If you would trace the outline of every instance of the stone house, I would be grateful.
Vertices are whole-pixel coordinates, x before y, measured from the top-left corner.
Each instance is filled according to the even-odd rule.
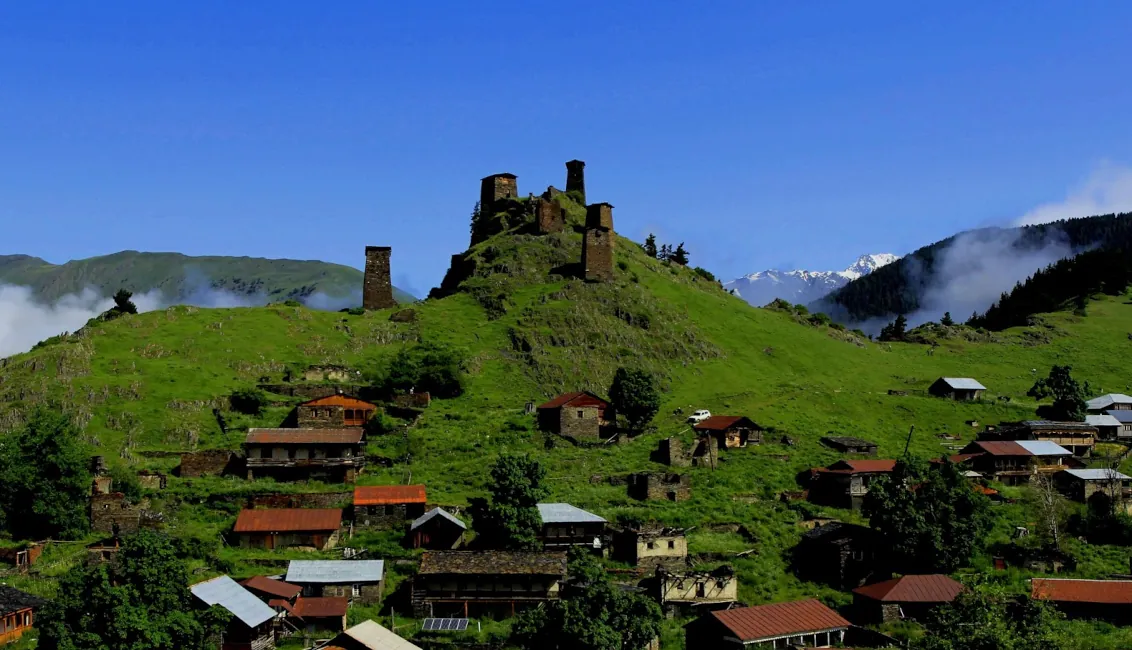
[[[585,547],[603,553],[608,544],[606,538],[606,519],[566,503],[541,503],[536,505],[542,522],[539,538],[547,550],[565,550],[573,546]]]
[[[331,482],[353,482],[364,466],[365,460],[363,447],[364,437],[361,429],[308,429],[250,428],[245,440],[247,479],[252,480],[258,477],[271,477],[277,480],[321,480]]]
[[[842,453],[847,453],[871,456],[876,456],[878,448],[877,444],[860,438],[847,436],[828,436],[821,438],[821,442],[827,446]]]
[[[1002,424],[979,434],[978,440],[1000,441],[1009,440],[1017,441],[1026,440],[1037,440],[1051,442],[1067,449],[1076,457],[1089,457],[1099,436],[1099,429],[1086,423],[1074,422],[1061,422],[1042,420],[1028,420],[1022,422]]]
[[[655,525],[647,525],[638,527],[628,527],[615,534],[613,540],[614,556],[619,560],[635,566],[646,568],[663,568],[676,571],[687,567],[688,548],[685,529],[666,527]]]
[[[409,533],[409,545],[413,548],[418,548],[438,550],[449,550],[457,548],[461,545],[467,526],[462,521],[440,507],[433,509],[422,515],[412,522]]]
[[[655,575],[656,595],[658,602],[669,617],[696,611],[723,609],[737,601],[738,580],[732,567],[726,565],[710,571],[683,571],[671,572],[663,568],[658,568]]]
[[[873,581],[889,577],[883,569],[884,548],[883,539],[871,529],[863,526],[835,521],[814,528],[804,533],[794,552],[793,565],[798,576],[805,580],[827,584],[839,590],[849,590]]]
[[[690,498],[690,491],[691,477],[686,474],[664,473],[639,473],[629,475],[627,483],[629,496],[639,500],[664,500],[676,502],[684,501]]]
[[[362,427],[377,412],[377,406],[373,404],[354,397],[343,395],[332,395],[307,401],[296,407],[297,424],[299,428],[330,429],[340,429],[354,427]]]
[[[1117,625],[1127,625],[1132,618],[1132,580],[1100,580],[1033,578],[1031,582],[1031,599],[1049,602],[1071,619],[1095,619],[1104,620]]]
[[[421,648],[384,627],[371,620],[367,620],[349,628],[331,640],[325,648],[343,650],[422,650]]]
[[[339,633],[346,629],[346,620],[349,604],[349,599],[344,597],[299,597],[295,603],[292,611],[287,618],[289,623],[307,635],[316,635],[328,633]]]
[[[1098,438],[1102,440],[1115,440],[1132,437],[1132,432],[1124,432],[1124,426],[1117,417],[1107,414],[1091,414],[1086,416],[1085,423],[1088,425],[1096,428],[1098,432]]]
[[[970,443],[960,451],[960,455],[972,455],[966,463],[982,475],[1007,485],[1016,485],[1027,482],[1034,473],[1055,473],[1067,469],[1066,461],[1072,457],[1071,452],[1054,443],[1046,441],[976,441]]]
[[[812,469],[812,480],[809,492],[809,497],[812,502],[838,507],[859,510],[872,483],[876,478],[889,474],[893,471],[896,461],[888,459],[845,459],[836,462],[825,468]]]
[[[595,440],[601,438],[603,429],[615,424],[611,404],[590,392],[570,392],[561,395],[537,407],[538,426],[541,430],[574,438]]]
[[[700,438],[712,437],[716,440],[717,448],[722,449],[741,448],[749,444],[761,444],[763,429],[747,417],[737,416],[715,415],[692,425],[693,429]]]
[[[291,560],[285,578],[287,582],[302,588],[302,597],[341,597],[365,604],[373,604],[379,602],[384,592],[384,560]]]
[[[426,491],[424,485],[390,485],[386,486],[359,486],[354,489],[353,508],[355,526],[367,528],[391,528],[415,519],[424,514],[426,502]]]
[[[1105,414],[1112,410],[1119,410],[1132,411],[1132,396],[1121,394],[1111,394],[1111,393],[1086,401],[1086,411],[1091,414]]]
[[[939,574],[909,575],[853,589],[854,609],[861,622],[880,623],[908,619],[923,621],[934,608],[952,602],[964,589],[962,584],[945,575]]]
[[[928,388],[929,394],[958,401],[973,401],[982,399],[987,389],[979,382],[970,378],[940,378]]]
[[[136,532],[142,527],[143,517],[146,513],[145,503],[134,503],[129,501],[123,493],[119,492],[102,493],[96,492],[90,496],[89,514],[91,529],[96,532],[111,534],[127,534]]]
[[[1068,469],[1054,474],[1054,479],[1060,491],[1073,500],[1086,503],[1096,493],[1101,492],[1118,501],[1123,501],[1127,499],[1132,488],[1132,478],[1113,469],[1103,468],[1091,469]]]
[[[309,547],[318,550],[329,550],[337,545],[342,518],[342,509],[264,509],[258,510],[246,509],[241,511],[233,528],[242,548],[256,548],[273,549],[293,547]]]
[[[223,635],[221,650],[272,650],[275,646],[274,623],[276,612],[249,591],[226,575],[191,585],[190,591],[203,607],[219,606],[231,614],[231,619]]]
[[[842,644],[851,623],[833,610],[816,600],[799,601],[713,611],[685,626],[687,648],[763,648],[770,649],[802,647],[807,648],[826,648]]]
[[[38,597],[8,586],[0,585],[0,645],[14,643],[26,633],[34,628],[36,612],[47,602]]]
[[[412,603],[416,618],[437,617],[477,617],[487,614],[509,616],[520,610],[546,601],[558,599],[561,583],[567,575],[567,554],[562,552],[483,551],[427,551],[422,554],[419,570],[412,582]]]

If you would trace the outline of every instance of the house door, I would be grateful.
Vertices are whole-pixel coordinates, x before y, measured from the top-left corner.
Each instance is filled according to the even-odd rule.
[[[266,535],[265,538],[265,548],[272,551],[275,547],[275,535]]]

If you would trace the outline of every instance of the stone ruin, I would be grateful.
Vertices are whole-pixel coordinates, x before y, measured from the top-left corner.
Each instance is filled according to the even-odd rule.
[[[630,497],[640,500],[666,500],[676,502],[684,501],[690,498],[691,484],[691,477],[687,475],[668,473],[655,473],[648,472],[629,475],[628,482],[628,493]]]

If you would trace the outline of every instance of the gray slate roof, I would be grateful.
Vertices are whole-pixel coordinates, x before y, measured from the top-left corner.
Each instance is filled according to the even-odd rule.
[[[253,628],[275,617],[276,612],[249,591],[227,576],[222,576],[190,586],[191,593],[207,605],[219,605],[249,627]]]
[[[384,560],[293,560],[289,563],[286,581],[293,584],[347,584],[380,582],[384,576]]]
[[[1086,404],[1088,410],[1102,410],[1107,409],[1116,404],[1132,404],[1132,397],[1124,394],[1113,394],[1109,393],[1087,401]]]
[[[25,609],[30,608],[34,609],[43,606],[47,601],[39,597],[5,585],[0,585],[0,616],[12,614]]]
[[[541,503],[536,505],[543,523],[603,523],[607,521],[603,518],[566,503]]]
[[[466,530],[466,525],[460,520],[443,509],[438,507],[426,513],[412,522],[410,530],[414,530],[436,517],[441,517],[457,525],[462,529]]]
[[[1067,474],[1083,480],[1092,481],[1099,481],[1116,479],[1121,480],[1129,480],[1129,477],[1117,471],[1103,468],[1095,468],[1093,469],[1076,469],[1064,470]]]
[[[941,380],[953,389],[962,390],[986,390],[986,387],[977,381],[971,378],[949,378],[945,377]]]

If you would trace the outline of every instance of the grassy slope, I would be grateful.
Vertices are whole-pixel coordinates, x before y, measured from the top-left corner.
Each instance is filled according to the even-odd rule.
[[[13,358],[0,372],[0,429],[17,421],[13,413],[48,395],[66,397],[87,425],[88,436],[112,459],[128,443],[136,464],[170,468],[176,461],[145,456],[144,451],[238,446],[242,434],[221,435],[210,411],[229,392],[265,376],[279,377],[285,364],[331,362],[363,367],[387,357],[407,341],[436,340],[460,345],[470,352],[471,382],[466,396],[435,404],[409,433],[413,464],[367,470],[362,483],[426,482],[432,503],[459,505],[482,491],[486,465],[500,450],[525,451],[544,459],[550,468],[553,496],[612,518],[622,514],[641,515],[680,525],[695,525],[690,551],[709,564],[754,547],[758,552],[734,561],[741,580],[740,597],[752,603],[814,595],[845,603],[848,595],[796,580],[787,570],[786,552],[798,540],[797,514],[774,499],[802,469],[831,462],[839,456],[819,445],[818,438],[831,430],[877,441],[882,458],[901,453],[909,425],[917,425],[911,451],[925,455],[943,454],[938,432],[974,439],[966,420],[993,422],[1030,416],[1035,405],[1024,396],[1034,377],[1055,363],[1067,363],[1102,391],[1129,392],[1125,365],[1132,306],[1113,300],[1094,303],[1087,318],[1051,315],[1049,328],[1008,331],[998,343],[947,342],[930,357],[923,345],[853,345],[837,330],[799,325],[787,314],[752,308],[683,269],[671,269],[646,257],[631,243],[620,239],[617,258],[626,265],[615,286],[588,285],[545,275],[545,263],[577,258],[579,236],[572,233],[545,238],[499,237],[473,251],[491,270],[467,282],[480,295],[503,286],[511,295],[505,312],[492,320],[469,292],[419,305],[417,324],[391,324],[387,311],[354,316],[283,307],[219,310],[177,308],[101,324],[88,335]],[[583,449],[561,444],[547,451],[522,406],[566,388],[604,389],[618,364],[640,363],[662,374],[666,395],[656,431],[628,443],[604,449]],[[690,436],[674,408],[745,414],[797,441],[793,448],[774,442],[726,454],[718,469],[692,469],[693,498],[687,503],[639,503],[628,499],[623,488],[592,478],[660,467],[647,460],[657,440],[671,434]],[[232,480],[175,481],[163,499],[178,532],[209,536],[228,528],[235,517],[233,495],[273,485]],[[992,399],[980,404],[958,404],[921,396],[889,397],[887,389],[922,389],[940,375],[976,377],[990,388]],[[1082,576],[1099,577],[1126,565],[1124,548],[1083,548]],[[238,576],[261,570],[255,559],[284,558],[227,549],[223,556]],[[1005,539],[1014,524],[1026,522],[1024,513],[1014,506],[1003,508],[995,539]],[[387,535],[359,539],[377,556],[404,555]],[[372,442],[370,451],[395,458],[406,451],[399,436]],[[257,421],[229,415],[236,425],[274,425],[289,409],[279,406]],[[740,523],[755,534],[754,542],[710,525]],[[676,647],[677,626],[669,627],[665,647]],[[1012,572],[1008,578],[1020,588],[1024,576]],[[330,486],[287,486],[291,489],[334,489]],[[1009,406],[993,399],[998,394],[1012,397]],[[641,328],[641,314],[649,316],[649,329]]]
[[[41,299],[50,301],[91,288],[106,296],[123,287],[138,293],[160,288],[168,296],[186,297],[201,286],[224,289],[240,294],[262,294],[272,301],[303,297],[319,291],[333,297],[348,296],[361,289],[362,271],[346,266],[317,261],[277,260],[243,257],[191,257],[175,253],[141,253],[134,251],[122,252],[55,265],[38,258],[17,255],[0,257],[0,283],[30,286]],[[411,302],[412,297],[395,288],[398,301]]]

